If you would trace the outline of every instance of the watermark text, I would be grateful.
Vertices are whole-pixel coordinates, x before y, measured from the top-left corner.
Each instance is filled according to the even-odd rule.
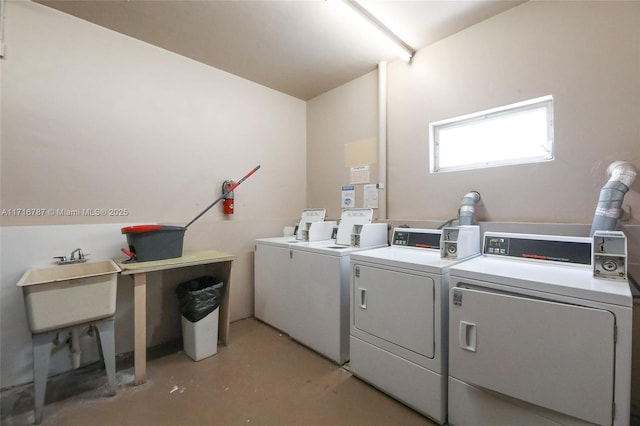
[[[125,217],[129,215],[129,208],[78,208],[74,209],[58,208],[3,208],[0,212],[0,216],[5,217],[41,217],[45,216],[50,217],[114,217],[116,216]]]

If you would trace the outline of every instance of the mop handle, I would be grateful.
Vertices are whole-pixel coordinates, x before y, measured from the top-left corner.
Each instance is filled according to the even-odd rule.
[[[257,166],[243,177],[237,182],[231,185],[228,190],[223,196],[223,197],[229,193],[230,192],[231,192],[244,181],[256,172],[256,171],[262,166],[258,165]]]
[[[185,229],[187,228],[220,201],[227,195],[248,178],[258,170],[262,166],[258,165],[243,177],[237,182],[230,186],[228,190],[221,196],[217,199],[204,210],[188,223],[185,227]]]

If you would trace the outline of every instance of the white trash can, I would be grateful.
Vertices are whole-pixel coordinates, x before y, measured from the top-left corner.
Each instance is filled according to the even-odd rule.
[[[190,321],[182,315],[182,325],[183,343],[184,351],[189,357],[195,361],[201,360],[216,354],[217,352],[218,327],[219,319],[219,308],[216,309],[195,323]]]

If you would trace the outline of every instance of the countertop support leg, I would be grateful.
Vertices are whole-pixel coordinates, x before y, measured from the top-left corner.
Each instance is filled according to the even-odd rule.
[[[135,379],[134,384],[137,385],[143,384],[146,380],[146,273],[134,274],[134,339],[134,361]]]

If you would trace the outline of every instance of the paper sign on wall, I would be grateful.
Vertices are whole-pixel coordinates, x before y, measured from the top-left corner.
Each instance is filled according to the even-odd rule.
[[[379,208],[378,201],[378,184],[368,184],[363,186],[363,208]]]
[[[351,181],[350,183],[354,184],[365,183],[369,183],[370,179],[370,165],[366,165],[362,166],[351,167]]]
[[[351,185],[347,186],[342,186],[341,194],[342,196],[342,208],[351,208],[355,207],[355,186]]]

